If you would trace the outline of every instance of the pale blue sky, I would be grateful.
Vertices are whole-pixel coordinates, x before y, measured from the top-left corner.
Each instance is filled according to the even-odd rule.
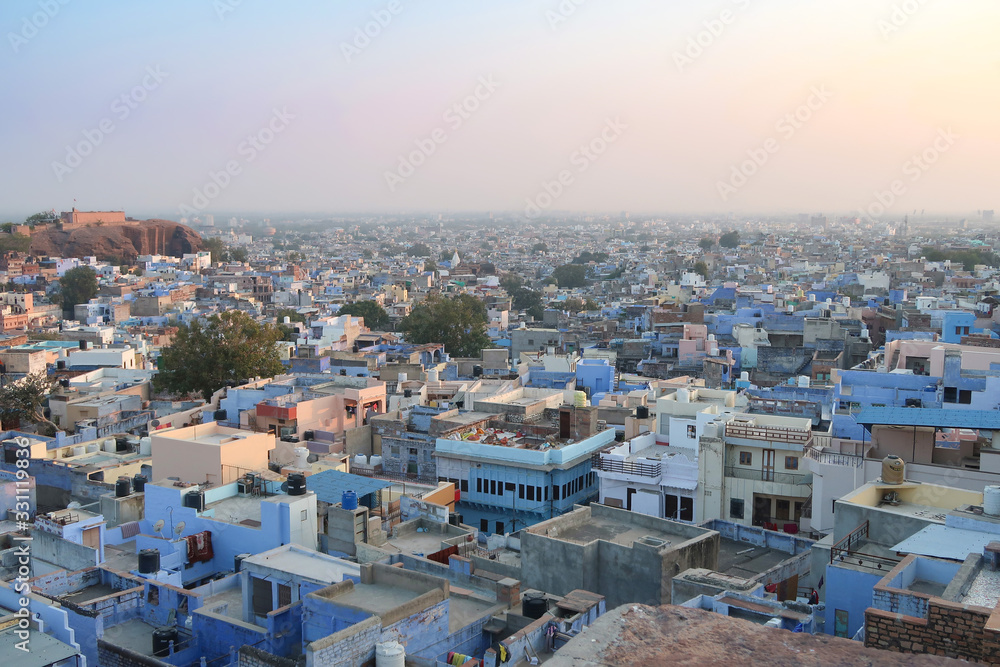
[[[566,210],[699,211],[844,211],[865,208],[897,179],[905,189],[887,209],[890,217],[914,209],[963,212],[996,207],[994,182],[1000,138],[994,118],[1000,90],[999,6],[993,1],[842,0],[835,3],[771,0],[701,2],[605,0],[398,1],[399,10],[367,45],[345,58],[343,45],[390,3],[353,1],[177,0],[166,3],[4,0],[0,5],[0,87],[3,104],[0,216],[5,218],[47,208],[123,209],[136,216],[179,214],[230,160],[239,169],[224,188],[210,189],[204,211],[359,211],[522,210],[566,170],[567,183],[547,207]],[[627,127],[581,170],[578,148],[600,136],[609,118]],[[770,139],[776,141],[762,166],[746,165],[743,181],[732,171]],[[262,150],[248,150],[245,140],[271,124],[281,129]],[[398,159],[417,149],[417,140],[435,150],[410,172]],[[459,124],[447,109],[478,90],[481,98]],[[792,131],[778,122],[812,100],[814,107]],[[913,171],[908,159],[927,150],[935,162]],[[956,138],[933,149],[936,136],[950,127]],[[67,145],[93,150],[74,164]],[[684,54],[690,40],[700,38],[705,47]],[[892,13],[904,4],[918,8],[911,14]],[[483,88],[480,80],[496,81],[496,90]],[[274,109],[287,112],[275,125]]]

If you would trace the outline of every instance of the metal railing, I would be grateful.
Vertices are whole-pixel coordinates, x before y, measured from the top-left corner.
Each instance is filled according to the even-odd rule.
[[[598,453],[592,454],[591,463],[592,469],[614,473],[646,477],[657,477],[661,476],[662,468],[661,463],[645,463],[610,459],[601,457]]]
[[[803,474],[787,473],[768,470],[749,468],[738,466],[727,466],[725,469],[725,476],[734,478],[755,481],[772,482],[782,484],[789,484],[796,485],[804,482],[807,476]]]
[[[812,432],[804,430],[778,427],[766,427],[735,424],[731,422],[726,425],[725,433],[726,437],[735,437],[756,440],[776,442],[782,442],[807,446],[812,440]]]
[[[869,521],[867,520],[831,547],[831,564],[848,560],[852,563],[856,560],[859,566],[880,570],[890,570],[898,564],[901,559],[885,557],[862,553],[857,549],[863,541],[867,540],[869,536]]]

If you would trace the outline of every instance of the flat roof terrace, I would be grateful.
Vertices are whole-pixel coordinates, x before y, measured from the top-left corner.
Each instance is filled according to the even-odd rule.
[[[725,574],[750,580],[793,556],[788,553],[768,547],[755,545],[745,542],[722,538],[719,545],[718,571]]]
[[[635,542],[648,538],[670,544],[678,544],[691,538],[676,533],[623,523],[610,517],[592,515],[588,521],[564,528],[560,527],[553,536],[551,528],[548,536],[585,545],[598,539],[628,547],[632,546]],[[664,546],[651,543],[650,546]]]

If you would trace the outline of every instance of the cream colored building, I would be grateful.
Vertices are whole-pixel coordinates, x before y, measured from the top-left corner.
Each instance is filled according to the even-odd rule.
[[[154,480],[178,477],[181,481],[199,483],[206,482],[218,485],[234,482],[245,473],[250,471],[257,472],[268,470],[268,454],[275,446],[275,435],[266,433],[258,433],[219,426],[215,421],[205,424],[151,433]]]

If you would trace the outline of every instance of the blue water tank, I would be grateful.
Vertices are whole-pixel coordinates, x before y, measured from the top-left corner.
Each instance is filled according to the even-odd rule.
[[[349,490],[342,493],[342,508],[346,510],[354,510],[358,508],[358,497],[355,491]]]

